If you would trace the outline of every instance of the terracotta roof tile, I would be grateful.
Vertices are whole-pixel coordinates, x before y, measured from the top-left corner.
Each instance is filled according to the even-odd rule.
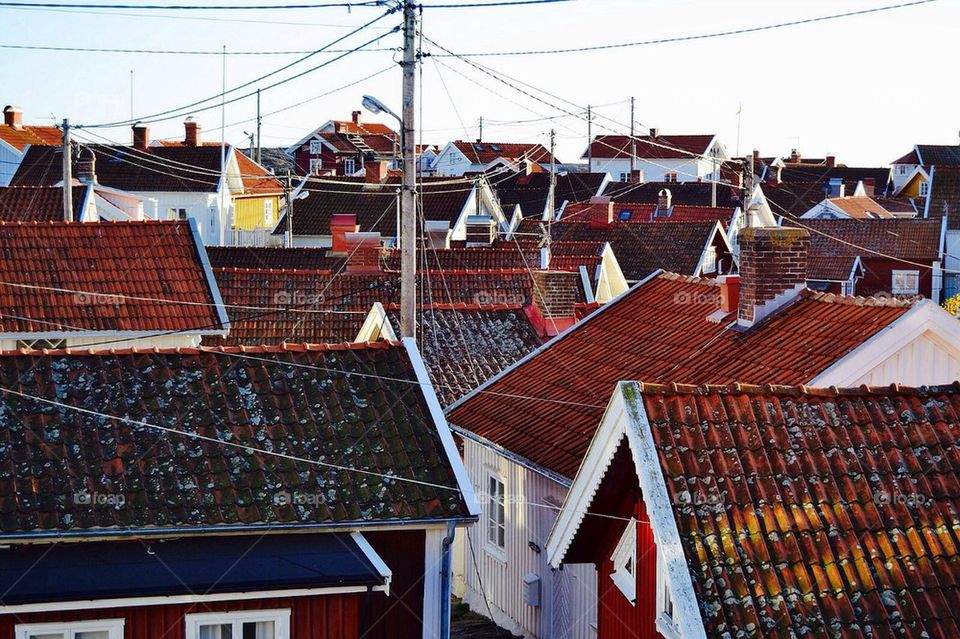
[[[7,222],[63,221],[63,187],[45,186],[8,186],[0,188],[0,221]],[[88,186],[74,186],[72,197],[74,212],[74,219],[78,218],[86,198]]]
[[[540,143],[513,143],[489,142],[485,141],[476,143],[457,140],[452,142],[467,158],[471,162],[477,164],[486,164],[502,158],[512,162],[527,160],[543,165],[551,162],[550,152]]]
[[[654,182],[633,183],[627,182],[609,182],[602,195],[611,196],[616,204],[656,204],[660,190],[665,188],[671,191],[672,202],[676,205],[710,207],[712,200],[712,184],[705,182],[686,182],[682,183]],[[717,186],[717,204],[722,207],[729,208],[740,206],[742,202],[741,190],[731,185],[721,184]]]
[[[959,519],[956,511],[960,386],[921,389],[842,389],[838,391],[770,386],[699,387],[668,386],[641,384],[643,401],[708,636],[809,636],[812,629],[829,629],[834,637],[955,636],[957,632]],[[703,491],[697,503],[679,498],[682,491]],[[945,477],[953,484],[950,493],[933,487]],[[693,424],[697,438],[679,438]]]
[[[0,223],[0,281],[10,283],[0,287],[0,333],[35,333],[83,331],[140,331],[151,332],[180,331],[210,333],[224,330],[215,305],[214,292],[206,276],[199,253],[201,249],[187,222],[137,222],[60,223],[52,222],[24,223]],[[17,285],[46,288],[23,288]]]
[[[494,379],[486,389],[492,392],[475,395],[450,410],[451,422],[569,478],[576,472],[617,380],[679,381],[692,383],[767,382],[789,384],[804,384],[905,313],[910,304],[891,300],[868,300],[805,292],[798,301],[746,333],[729,330],[729,322],[712,323],[706,317],[720,308],[717,282],[665,274],[633,289],[543,348],[531,358]]]
[[[227,528],[249,525],[306,525],[427,520],[470,516],[405,349],[395,344],[233,350],[195,349],[16,355],[0,358],[0,386],[28,395],[62,400],[65,404],[212,438],[213,442],[49,405],[10,393],[0,399],[0,429],[4,434],[0,463],[12,481],[0,481],[0,532],[7,534],[66,532],[96,534],[116,529]],[[122,506],[77,503],[75,495],[84,492],[123,497]],[[273,451],[311,462],[283,458],[264,451]],[[421,483],[386,478],[383,473]],[[290,494],[290,502],[277,498],[280,493]]]
[[[948,166],[936,166],[933,170],[933,174],[927,204],[927,217],[938,219],[947,216],[948,230],[960,230],[960,167]]]
[[[872,198],[865,196],[844,196],[827,198],[828,201],[848,215],[851,219],[889,219],[895,217],[888,211],[880,204]]]
[[[810,242],[809,255],[811,260],[838,257],[852,258],[859,255],[863,259],[876,259],[880,257],[877,253],[897,259],[912,261],[933,262],[939,258],[941,223],[938,219],[915,219],[865,220],[840,219],[836,220],[807,219],[796,221],[785,220],[784,224],[790,226],[800,226],[810,231]],[[808,269],[812,279],[820,279],[812,269]]]
[[[523,215],[528,217],[541,215],[546,207],[549,194],[550,174],[543,172],[517,173],[505,178],[496,178],[491,181],[497,194],[498,200],[506,215],[511,215],[515,206],[519,205]],[[591,197],[599,194],[600,187],[607,175],[606,173],[567,173],[556,176],[556,204],[558,208],[565,202],[577,202],[587,200]]]
[[[29,145],[62,145],[62,136],[60,130],[54,126],[27,125],[16,127],[0,123],[0,139],[22,152]]]
[[[346,256],[332,255],[330,249],[303,247],[292,248],[278,247],[243,247],[239,246],[225,247],[208,246],[206,249],[211,265],[215,268],[278,269],[285,270],[324,270],[338,273],[346,263]]]
[[[715,135],[658,135],[657,137],[645,136],[635,136],[635,150],[637,158],[666,159],[679,159],[690,158],[695,155],[705,155]],[[592,156],[596,158],[622,158],[629,159],[632,145],[630,136],[620,135],[602,135],[596,137],[591,144]],[[580,159],[588,158],[586,151]]]

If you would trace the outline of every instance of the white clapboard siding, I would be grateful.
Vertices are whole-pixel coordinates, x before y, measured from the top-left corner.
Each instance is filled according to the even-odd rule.
[[[883,361],[857,380],[853,385],[858,386],[862,384],[881,386],[897,383],[908,386],[917,386],[939,384],[948,384],[958,379],[960,368],[960,362],[949,347],[930,333],[912,341],[894,353],[888,355]]]
[[[454,574],[454,584],[462,584],[464,601],[477,613],[489,616],[492,611],[495,622],[512,632],[534,638],[591,639],[596,636],[592,624],[596,617],[596,571],[592,565],[567,566],[560,572],[551,571],[546,560],[546,541],[566,492],[566,487],[524,467],[469,439],[464,440],[464,461],[472,483],[482,503],[483,513],[477,526],[457,532],[463,558],[462,574]],[[489,505],[485,498],[490,472],[497,474],[505,482],[506,506],[506,534],[504,556],[499,556],[486,545],[486,516]],[[531,606],[525,602],[523,577],[531,573],[540,576],[540,606]]]

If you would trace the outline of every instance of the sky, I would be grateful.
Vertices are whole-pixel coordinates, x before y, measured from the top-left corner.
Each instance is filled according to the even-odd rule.
[[[928,4],[759,32],[672,43],[578,53],[474,58],[501,78],[503,73],[543,92],[538,101],[455,58],[426,56],[418,89],[418,127],[426,144],[477,138],[479,117],[484,117],[484,141],[548,141],[550,128],[556,129],[557,155],[562,161],[577,162],[587,143],[587,126],[581,110],[596,104],[593,134],[629,131],[630,97],[635,97],[636,132],[655,126],[663,134],[717,133],[731,154],[759,149],[762,155],[787,155],[793,147],[809,158],[832,154],[848,166],[886,165],[918,143],[958,144],[960,125],[955,106],[960,100],[960,84],[937,72],[938,60],[952,60],[960,30],[960,0],[937,0]],[[227,89],[249,82],[296,60],[302,55],[221,55],[216,52],[314,51],[384,13],[382,9],[365,7],[294,10],[198,11],[14,9],[0,7],[0,45],[207,51],[217,55],[37,51],[5,48],[0,51],[0,103],[21,105],[26,123],[46,124],[68,117],[73,124],[92,125],[143,118],[220,94],[225,71]],[[423,10],[422,34],[454,52],[465,53],[583,47],[713,33],[896,4],[895,0],[573,0],[538,5]],[[381,35],[373,51],[360,51],[261,94],[263,146],[289,146],[329,119],[347,119],[368,93],[400,112],[400,85],[398,15],[394,13],[331,48],[351,49]],[[257,102],[250,96],[225,107],[226,140],[246,146],[245,132],[253,131]],[[336,54],[322,53],[230,96],[240,95],[331,60]],[[130,142],[129,127],[109,129],[90,128],[76,132],[80,140]],[[151,137],[181,139],[186,111],[151,125]],[[216,108],[193,113],[210,139],[219,139],[220,99],[202,105]],[[220,0],[218,4],[278,4],[284,0]],[[382,70],[381,74],[350,87],[340,88]],[[423,48],[434,55],[443,52],[426,42]],[[364,119],[389,121],[365,112]]]

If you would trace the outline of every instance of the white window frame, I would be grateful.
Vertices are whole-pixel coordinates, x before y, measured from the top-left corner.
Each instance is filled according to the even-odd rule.
[[[507,517],[506,480],[500,473],[493,471],[488,471],[485,478],[484,523],[484,547],[491,554],[501,560],[506,561]],[[502,531],[502,546],[495,539],[491,539],[491,531],[494,526]],[[496,496],[496,485],[500,488],[500,501],[498,502]],[[502,520],[496,517],[498,505]]]
[[[61,634],[66,639],[74,639],[77,632],[107,632],[110,639],[124,639],[124,619],[120,618],[86,621],[25,624],[16,624],[15,629],[15,639],[28,639],[32,636],[47,634]]]
[[[317,174],[321,171],[323,167],[322,160],[319,158],[311,158],[309,161],[309,174],[313,175]]]
[[[681,634],[675,617],[676,607],[666,577],[666,568],[658,551],[657,559],[656,612],[655,626],[658,632],[666,639],[681,639]]]
[[[611,556],[613,572],[610,574],[610,578],[631,604],[636,606],[637,560],[637,520],[631,516]]]
[[[350,176],[356,172],[356,163],[354,158],[347,158],[343,160],[344,169],[343,170],[345,176]]]
[[[703,273],[715,273],[717,270],[717,255],[715,246],[710,246],[705,250],[703,264],[701,271]]]
[[[920,278],[920,272],[917,270],[893,270],[891,278],[891,293],[895,295],[914,295],[919,294]],[[915,284],[912,288],[897,285],[898,277],[910,276],[914,278]]]
[[[264,222],[265,226],[269,226],[273,225],[275,221],[274,212],[274,201],[270,198],[264,199]]]
[[[322,153],[322,143],[319,139],[314,139],[309,141],[309,153],[312,155],[318,155]]]
[[[242,637],[237,626],[244,623],[273,621],[275,630],[275,639],[290,639],[290,609],[274,609],[272,610],[257,610],[211,613],[189,614],[185,616],[186,631],[185,635],[186,639],[200,639],[200,626],[213,625],[234,625],[233,637]]]
[[[918,192],[920,197],[927,197],[929,193],[929,182],[924,180],[920,180],[918,187]]]

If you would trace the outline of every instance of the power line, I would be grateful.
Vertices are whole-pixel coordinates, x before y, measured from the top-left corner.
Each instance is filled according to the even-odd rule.
[[[48,8],[111,9],[162,10],[254,10],[340,8],[369,7],[379,7],[385,4],[382,0],[371,0],[363,2],[317,3],[309,4],[259,5],[148,5],[126,4],[76,4],[54,3],[0,2],[0,7],[23,8]]]
[[[702,34],[686,35],[632,42],[565,48],[505,51],[487,51],[458,54],[473,57],[495,57],[545,55],[575,53],[626,48],[718,38],[772,30],[882,12],[931,3],[938,0],[916,0],[912,1],[872,8],[758,26],[727,30]]]
[[[243,51],[199,50],[151,49],[76,47],[36,45],[24,45],[0,44],[0,49],[52,51],[78,53],[112,53],[135,54],[174,55],[201,56],[259,56],[300,55],[312,53],[316,50],[257,50]],[[377,52],[396,51],[393,47],[363,49],[363,52]],[[353,51],[349,49],[326,49],[323,53],[344,53]]]

